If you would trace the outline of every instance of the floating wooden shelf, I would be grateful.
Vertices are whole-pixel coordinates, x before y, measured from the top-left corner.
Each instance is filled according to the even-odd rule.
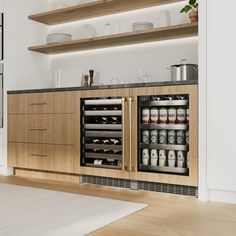
[[[90,39],[76,40],[71,41],[63,43],[57,43],[53,44],[30,47],[29,46],[29,50],[41,53],[48,54],[56,54],[69,52],[89,50],[93,49],[113,47],[151,42],[164,40],[182,38],[190,37],[198,35],[198,23],[192,23],[190,24],[184,24],[173,26],[158,28],[149,30],[133,32],[118,34],[107,36],[102,36]]]
[[[93,2],[64,8],[50,11],[42,13],[29,16],[29,19],[42,23],[49,25],[53,25],[57,24],[70,22],[85,19],[112,14],[123,12],[155,6],[160,5],[184,1],[182,0],[100,0]]]

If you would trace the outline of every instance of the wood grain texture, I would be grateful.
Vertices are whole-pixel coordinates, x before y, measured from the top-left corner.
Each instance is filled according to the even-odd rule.
[[[197,36],[198,34],[198,23],[187,23],[189,24],[184,24],[153,29],[141,31],[118,34],[106,36],[101,36],[94,38],[79,40],[75,40],[67,42],[44,45],[29,47],[29,50],[41,53],[48,54],[56,54],[69,52],[89,50],[94,49],[105,48],[128,45],[144,43],[159,41],[171,39],[183,38]]]
[[[206,236],[235,236],[236,228],[236,205],[208,202],[199,202],[195,197],[182,196],[141,191],[130,191],[132,190],[100,186],[74,183],[65,183],[54,181],[47,181],[39,179],[12,177],[0,177],[0,182],[2,183],[20,185],[52,190],[107,198],[148,204],[148,207],[136,213],[122,219],[98,230],[90,234],[92,236],[106,236],[115,235],[136,236],[151,235],[160,236],[197,236],[201,235]],[[66,176],[62,176],[63,180],[67,181]]]
[[[8,114],[8,141],[13,142],[20,142],[49,144],[74,145],[76,141],[74,138],[74,114]]]
[[[155,6],[172,3],[176,2],[180,2],[182,0],[124,0],[99,0],[94,2],[65,8],[61,9],[54,10],[29,16],[29,19],[42,23],[49,25],[64,23],[95,17],[118,13],[123,12]]]
[[[21,177],[19,178],[24,179],[25,183],[27,180],[25,179],[34,179],[34,181],[40,180],[41,181],[58,181],[58,183],[68,182],[69,184],[74,183],[78,184],[80,182],[80,178],[79,175],[67,174],[66,173],[50,172],[38,170],[23,169],[19,168],[15,168],[14,170],[16,178],[17,177]]]
[[[58,93],[57,101],[62,103],[64,97],[69,97],[68,101],[64,103],[63,107],[72,99],[71,112],[74,114],[53,114],[25,113],[21,114],[11,113],[8,116],[9,166],[48,170],[88,175],[101,176],[115,178],[120,178],[145,181],[196,186],[198,185],[198,144],[197,140],[198,134],[198,113],[197,85],[191,85],[189,86],[177,86],[142,88],[99,90],[75,91],[72,96]],[[137,128],[138,106],[138,96],[165,95],[169,94],[190,94],[190,176],[182,176],[166,174],[139,172],[137,168],[138,150],[138,132]],[[125,167],[121,170],[115,170],[85,167],[80,165],[81,161],[80,152],[80,138],[81,133],[80,120],[80,102],[82,98],[102,98],[105,97],[120,97],[125,99],[124,106],[124,117],[123,121],[124,125],[124,155],[123,159]],[[37,167],[37,161],[30,163],[26,157],[24,145],[14,147],[12,142],[21,143],[25,143],[63,145],[61,146],[54,146],[53,155],[53,168],[47,168],[47,165],[41,164]],[[19,109],[13,108],[14,112],[29,112],[23,106]],[[57,104],[58,108],[50,107],[50,111],[61,110],[65,111],[65,108],[61,108]],[[15,104],[13,97],[16,95],[11,95],[11,100],[9,104]],[[25,102],[26,96],[20,97],[15,96]],[[48,97],[54,101],[53,95],[48,94]],[[133,98],[130,103],[128,98]],[[14,149],[19,155],[14,154]],[[33,97],[40,97],[38,94]],[[40,100],[36,99],[35,102]]]
[[[162,87],[140,88],[134,88],[130,90],[130,95],[133,99],[131,123],[132,123],[132,135],[131,139],[132,147],[132,158],[131,156],[132,163],[131,163],[133,171],[131,173],[131,179],[136,180],[155,182],[186,185],[193,186],[198,186],[198,99],[197,101],[198,85],[191,85],[189,86],[176,86]],[[172,95],[176,95],[179,94],[190,94],[190,172],[189,176],[184,176],[164,174],[141,172],[137,170],[138,164],[138,129],[135,127],[138,127],[138,96]]]
[[[77,113],[77,102],[74,98],[74,92],[56,92],[54,93],[40,93],[24,94],[8,95],[8,166],[16,167],[60,172],[73,173],[74,167],[74,157],[78,154],[77,145],[76,132],[79,132],[76,122],[78,118]],[[54,178],[57,174],[53,174]]]
[[[73,173],[74,160],[75,148],[72,146],[58,145],[36,144],[24,143],[20,143],[8,142],[8,153],[9,151],[8,165],[12,167],[24,168],[40,170],[44,170],[58,172],[69,173]]]
[[[52,93],[48,93],[16,94],[12,95],[8,95],[8,113],[11,114],[28,114],[35,113],[44,114],[42,113],[51,114],[60,113],[64,114],[65,113],[69,113],[73,114],[75,108],[76,102],[74,99],[74,92],[56,92]]]

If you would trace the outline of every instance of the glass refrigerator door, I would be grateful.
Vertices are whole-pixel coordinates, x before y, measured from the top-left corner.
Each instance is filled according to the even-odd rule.
[[[139,114],[138,122],[139,128],[139,133],[138,142],[139,150],[138,170],[143,172],[166,173],[176,175],[189,175],[188,161],[189,145],[189,95],[184,94],[182,95],[167,95],[162,96],[141,96],[138,98]]]
[[[108,97],[106,98],[91,98],[81,99],[81,129],[82,133],[81,138],[81,166],[121,170],[123,166],[123,117],[123,99],[120,97]]]

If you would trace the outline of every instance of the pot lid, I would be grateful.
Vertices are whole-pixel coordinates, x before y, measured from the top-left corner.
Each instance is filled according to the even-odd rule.
[[[175,65],[171,65],[171,67],[176,67],[187,66],[191,66],[198,67],[198,65],[196,64],[177,64]]]

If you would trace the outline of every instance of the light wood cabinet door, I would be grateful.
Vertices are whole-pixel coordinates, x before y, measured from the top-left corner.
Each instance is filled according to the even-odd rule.
[[[32,169],[45,170],[53,170],[53,150],[52,146],[48,145],[37,144],[19,143],[15,143],[9,142],[8,145],[8,165],[13,167],[24,168]]]
[[[191,186],[198,186],[198,89],[197,85],[190,85],[188,86],[178,86],[160,87],[140,88],[136,88],[130,89],[130,105],[131,113],[130,119],[131,125],[131,132],[130,139],[131,145],[130,154],[131,156],[130,160],[131,170],[130,175],[131,179],[136,180],[155,182],[174,184],[186,185]],[[145,96],[178,95],[185,95],[183,94],[189,95],[189,120],[190,118],[189,127],[189,132],[190,140],[189,149],[190,154],[189,175],[176,175],[164,173],[155,173],[149,172],[139,171],[138,166],[138,149],[139,151],[138,142],[139,142],[138,137],[138,116],[139,96]]]
[[[12,167],[31,169],[51,171],[73,173],[74,154],[74,150],[75,150],[73,146],[57,145],[38,144],[22,143],[18,143],[8,142],[8,165]]]
[[[53,150],[53,171],[60,172],[73,173],[74,160],[75,154],[75,147],[73,146],[58,145],[54,145]]]
[[[53,146],[49,145],[37,144],[29,144],[27,145],[27,149],[28,159],[27,168],[31,169],[48,170],[53,170]]]
[[[18,94],[14,94],[8,95],[8,113],[11,114],[20,114],[25,113],[29,114],[33,113],[41,114],[62,113],[66,114],[68,113],[73,114],[76,105],[76,101],[74,98],[74,92],[51,92],[47,93],[34,93]]]
[[[25,143],[21,144],[12,142],[8,142],[8,166],[12,167],[27,168],[28,164],[28,159],[27,144]]]
[[[42,144],[56,144],[73,145],[75,141],[74,138],[74,115],[70,114],[8,114],[8,141],[13,142],[41,143]]]

